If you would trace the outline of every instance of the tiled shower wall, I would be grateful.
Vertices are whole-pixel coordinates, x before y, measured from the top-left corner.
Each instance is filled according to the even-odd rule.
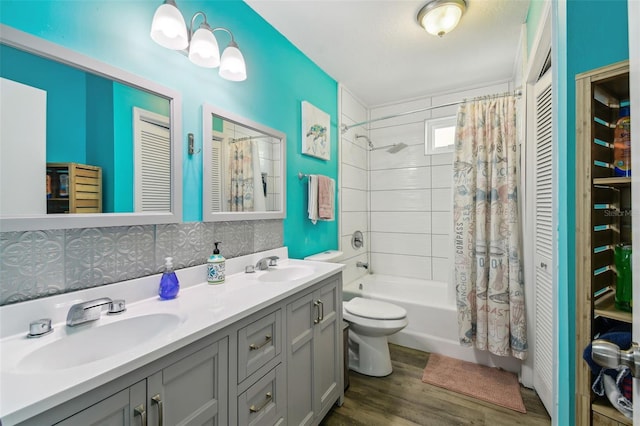
[[[8,304],[117,282],[162,272],[165,257],[172,256],[175,269],[204,264],[212,251],[214,241],[221,241],[221,252],[227,259],[283,246],[283,222],[279,220],[219,222],[199,222],[172,224],[16,232],[0,232],[0,305]]]
[[[339,134],[340,146],[340,168],[339,175],[340,191],[340,248],[344,253],[341,262],[346,264],[346,268],[343,272],[344,283],[348,283],[365,274],[367,270],[355,266],[358,261],[367,263],[370,244],[370,237],[368,223],[368,174],[367,145],[365,140],[361,138],[354,138],[356,134],[368,135],[365,128],[358,127]],[[366,107],[347,90],[340,85],[339,94],[339,111],[341,116],[340,123],[347,125],[367,120],[368,114]],[[359,249],[354,249],[351,244],[352,234],[358,230],[364,234],[364,246]]]
[[[425,119],[456,116],[457,106],[450,106],[408,115],[369,124],[369,134],[372,144],[377,147],[404,142],[408,147],[394,154],[381,149],[369,153],[370,240],[370,258],[371,268],[375,273],[453,283],[453,266],[451,237],[453,225],[452,210],[452,199],[453,153],[425,155]],[[371,119],[459,101],[488,94],[502,93],[511,89],[508,83],[500,83],[486,87],[434,96],[420,98],[395,104],[371,108],[369,112]]]

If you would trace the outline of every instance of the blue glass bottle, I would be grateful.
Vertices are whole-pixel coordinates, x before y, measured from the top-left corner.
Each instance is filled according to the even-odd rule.
[[[172,257],[166,257],[165,260],[165,270],[162,275],[159,287],[159,294],[160,298],[167,300],[168,299],[172,299],[176,297],[178,293],[180,288],[178,279],[173,269]]]

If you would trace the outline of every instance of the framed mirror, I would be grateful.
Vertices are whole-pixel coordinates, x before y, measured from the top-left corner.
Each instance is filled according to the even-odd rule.
[[[179,93],[66,48],[1,24],[0,29],[0,107],[0,231],[17,231],[150,224],[180,222],[182,217],[182,156],[180,144],[181,124],[181,98]]]
[[[286,135],[279,131],[210,105],[204,104],[203,112],[203,221],[222,221],[272,219],[281,219],[285,217],[286,195]]]

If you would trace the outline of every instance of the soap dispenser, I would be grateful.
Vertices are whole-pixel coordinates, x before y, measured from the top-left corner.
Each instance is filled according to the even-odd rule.
[[[225,278],[225,259],[220,253],[218,246],[222,242],[214,242],[215,247],[213,253],[209,258],[207,262],[207,282],[210,284],[219,284],[224,282]]]
[[[165,270],[162,275],[159,287],[159,291],[158,293],[161,299],[166,299],[164,300],[172,299],[176,297],[178,293],[180,288],[178,279],[173,269],[172,257],[165,257]]]

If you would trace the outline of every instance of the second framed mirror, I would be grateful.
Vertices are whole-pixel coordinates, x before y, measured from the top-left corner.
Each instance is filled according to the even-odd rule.
[[[286,181],[285,177],[286,163],[286,135],[279,131],[205,103],[203,107],[203,221],[259,220],[257,219],[281,219],[285,217],[286,193]]]

